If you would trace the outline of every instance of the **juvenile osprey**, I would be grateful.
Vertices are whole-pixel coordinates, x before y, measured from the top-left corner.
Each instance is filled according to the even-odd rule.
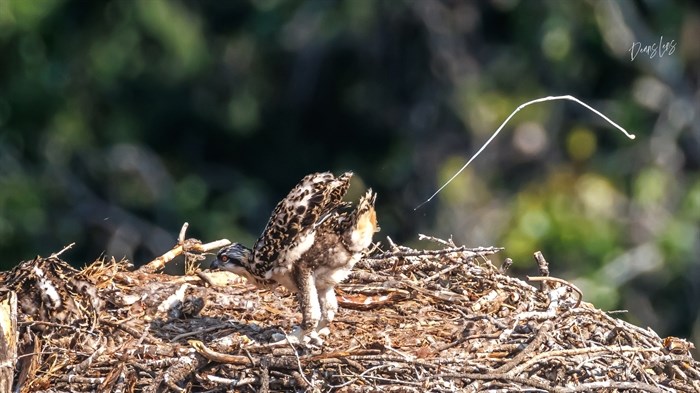
[[[245,277],[257,286],[270,288],[280,285],[297,294],[302,314],[301,329],[297,329],[292,333],[298,338],[319,345],[323,342],[318,335],[328,333],[327,327],[333,319],[338,307],[334,289],[335,285],[347,277],[350,271],[372,242],[372,235],[379,230],[374,207],[376,195],[369,189],[356,206],[341,200],[347,191],[352,173],[348,172],[336,178],[329,172],[306,175],[275,208],[262,234],[255,244],[252,250],[240,244],[235,243],[220,250],[211,267],[227,270]]]

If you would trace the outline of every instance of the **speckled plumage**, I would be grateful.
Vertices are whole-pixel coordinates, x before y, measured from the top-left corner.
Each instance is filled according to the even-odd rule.
[[[337,309],[334,287],[339,282],[346,278],[352,268],[371,244],[373,234],[378,231],[374,206],[376,195],[369,189],[356,206],[342,200],[348,189],[352,173],[348,172],[335,178],[330,172],[306,175],[275,208],[261,236],[251,250],[237,243],[231,245],[220,250],[212,267],[218,267],[244,276],[257,285],[267,287],[281,285],[293,292],[297,292],[303,319],[300,333],[320,342],[316,333],[331,322]]]

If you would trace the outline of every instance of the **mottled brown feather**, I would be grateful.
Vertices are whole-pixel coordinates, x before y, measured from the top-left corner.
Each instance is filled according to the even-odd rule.
[[[347,172],[337,178],[328,172],[310,174],[303,178],[275,208],[267,225],[253,248],[254,259],[252,269],[252,273],[263,278],[266,273],[275,268],[288,268],[294,261],[281,254],[298,246],[309,233],[315,231],[317,226],[330,214],[337,208],[347,205],[341,201],[348,189],[352,173]]]

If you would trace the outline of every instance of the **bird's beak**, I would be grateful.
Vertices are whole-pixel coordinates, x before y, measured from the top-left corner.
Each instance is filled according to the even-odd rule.
[[[217,257],[210,265],[210,269],[221,269],[221,263],[219,259]]]

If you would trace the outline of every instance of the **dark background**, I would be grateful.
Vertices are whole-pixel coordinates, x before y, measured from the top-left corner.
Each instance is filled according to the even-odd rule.
[[[103,256],[143,263],[171,248],[183,222],[190,222],[189,235],[207,241],[224,238],[251,244],[262,229],[273,207],[302,176],[315,171],[354,171],[353,199],[369,186],[378,191],[379,237],[422,248],[432,246],[416,240],[420,232],[471,246],[504,245],[516,276],[536,273],[531,253],[542,249],[554,275],[570,280],[584,290],[585,299],[606,310],[628,309],[622,317],[664,335],[699,337],[700,271],[700,104],[700,11],[694,2],[622,1],[368,1],[217,1],[120,1],[0,0],[0,262],[5,270],[38,254],[46,256],[76,242],[62,257],[80,266]],[[586,109],[569,101],[548,102],[523,109],[474,163],[428,205],[413,210],[459,169],[516,107],[530,99],[559,94],[574,94],[638,136],[633,142]],[[630,47],[666,43],[656,54],[640,53],[632,61]]]

